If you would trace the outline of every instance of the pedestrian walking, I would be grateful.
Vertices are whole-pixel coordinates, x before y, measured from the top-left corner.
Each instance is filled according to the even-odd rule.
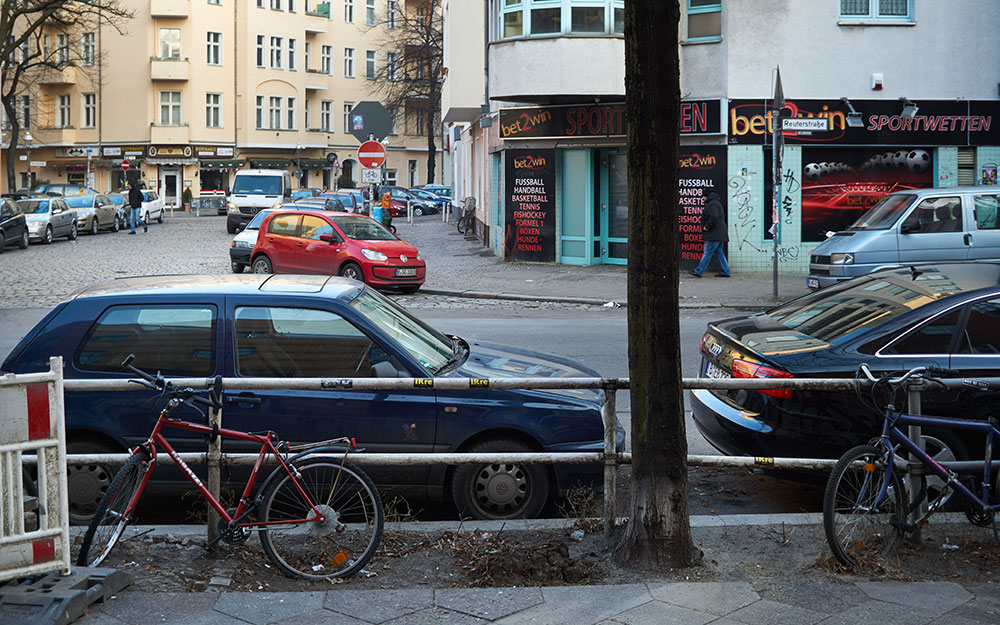
[[[130,229],[130,234],[136,234],[136,221],[142,226],[144,233],[148,231],[148,227],[142,219],[140,214],[143,201],[143,194],[139,188],[137,182],[130,182],[130,188],[128,196],[129,204],[131,208]]]
[[[719,273],[715,276],[725,278],[730,277],[730,269],[724,251],[724,245],[728,240],[728,229],[725,216],[725,212],[718,194],[713,191],[707,195],[707,202],[701,216],[701,223],[704,245],[704,251],[702,259],[696,268],[687,272],[691,275],[700,278],[707,269],[713,257],[718,259]]]

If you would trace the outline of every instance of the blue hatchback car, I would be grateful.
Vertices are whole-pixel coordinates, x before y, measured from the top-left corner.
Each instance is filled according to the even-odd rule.
[[[594,377],[600,375],[579,363],[560,357],[443,335],[375,291],[355,281],[324,275],[243,275],[128,278],[91,286],[56,307],[24,337],[2,364],[3,372],[24,373],[47,370],[49,356],[63,356],[66,379],[109,379],[130,377],[120,365],[130,352],[137,368],[182,377],[411,377],[415,378]],[[223,424],[244,431],[273,431],[289,442],[308,442],[349,435],[370,452],[599,451],[602,447],[601,392],[481,389],[450,391],[427,385],[404,391],[378,392],[348,389],[254,391],[233,389],[224,391]],[[502,519],[537,516],[555,494],[580,485],[600,486],[599,465],[504,465],[371,467],[370,475],[384,491],[424,499],[453,501],[462,516]],[[122,452],[146,439],[160,404],[147,389],[66,392],[66,430],[69,453]],[[70,466],[71,517],[78,523],[89,518],[114,474],[101,466]],[[179,450],[204,451],[202,437],[181,438],[170,432]],[[156,471],[164,487],[185,481],[165,465]],[[227,442],[226,452],[247,451]],[[619,426],[617,446],[624,445],[624,433]]]

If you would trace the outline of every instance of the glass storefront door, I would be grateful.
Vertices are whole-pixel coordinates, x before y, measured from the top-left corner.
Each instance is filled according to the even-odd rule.
[[[601,191],[600,206],[601,260],[603,264],[627,264],[628,252],[628,220],[629,210],[628,199],[627,162],[624,150],[601,150]]]

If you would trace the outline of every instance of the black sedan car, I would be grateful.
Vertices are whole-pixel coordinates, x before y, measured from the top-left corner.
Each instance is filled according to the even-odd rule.
[[[881,374],[928,364],[957,370],[968,377],[1000,376],[1000,265],[971,263],[892,269],[873,273],[805,296],[763,314],[711,323],[702,340],[700,377],[727,378],[817,378],[853,377],[862,362]],[[693,420],[705,438],[724,454],[749,456],[835,458],[854,445],[863,444],[880,432],[881,416],[854,392],[768,390],[693,390],[692,397]],[[921,412],[932,415],[985,419],[1000,413],[996,395],[970,387],[959,391],[924,392]],[[955,431],[923,429],[927,449],[941,460],[983,458],[983,438],[966,439]],[[883,409],[888,398],[882,397],[876,401]],[[896,407],[906,408],[904,397]]]
[[[0,254],[5,246],[15,244],[22,249],[27,249],[29,242],[29,234],[25,217],[15,201],[6,197],[0,199]]]

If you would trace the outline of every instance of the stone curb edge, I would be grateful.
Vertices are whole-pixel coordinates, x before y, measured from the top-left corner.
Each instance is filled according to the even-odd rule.
[[[590,305],[600,307],[627,308],[627,301],[620,302],[595,298],[532,295],[509,293],[497,293],[481,291],[422,288],[420,294],[474,299],[543,302]],[[683,309],[728,308],[765,311],[779,305],[783,301],[773,302],[742,302],[736,301],[726,304],[719,302],[707,302],[681,301],[678,306]]]

